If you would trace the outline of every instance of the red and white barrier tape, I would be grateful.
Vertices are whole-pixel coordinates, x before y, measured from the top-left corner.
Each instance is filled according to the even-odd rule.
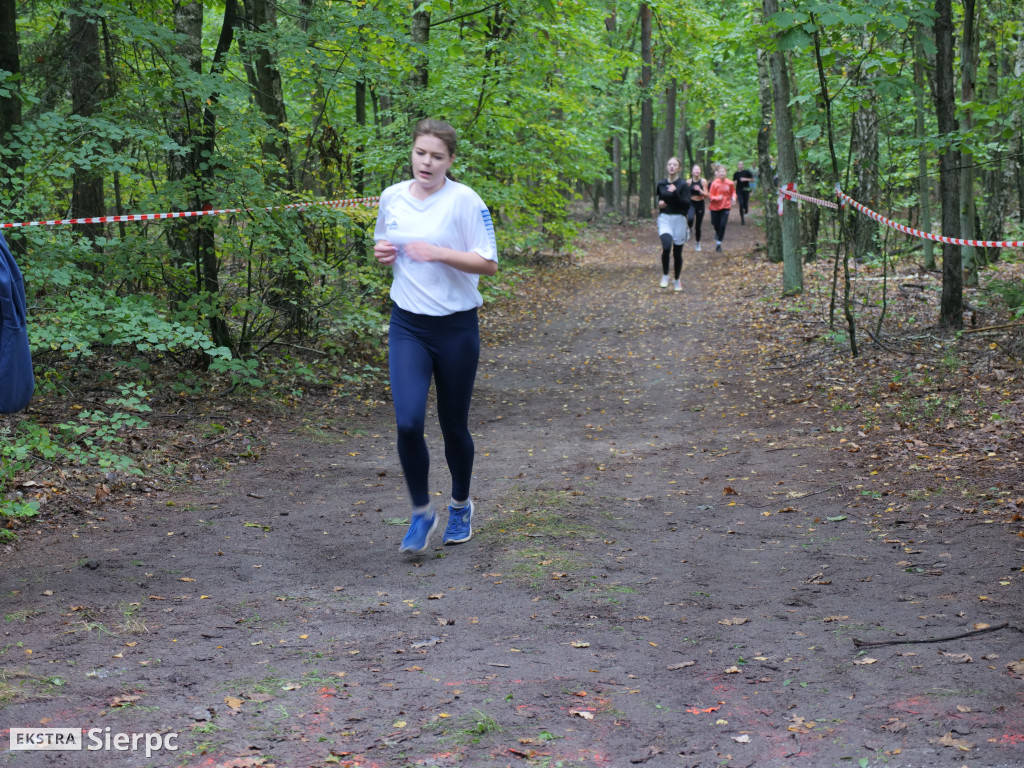
[[[316,206],[325,207],[343,207],[364,206],[371,207],[378,204],[380,197],[370,197],[299,203],[259,208],[235,208],[149,214],[136,214],[25,222],[17,223],[0,223],[0,229],[40,226],[54,226],[72,224],[92,224],[145,221],[220,215],[243,212],[280,210],[289,209],[303,209]]]
[[[844,193],[843,193],[837,184],[836,194],[843,203],[851,205],[862,213],[875,220],[892,228],[909,235],[942,243],[989,248],[1024,248],[1024,241],[993,241],[955,238],[924,232],[893,221],[873,211]]]
[[[839,205],[837,203],[812,197],[796,192],[796,187],[795,183],[788,183],[784,189],[780,189],[780,216],[782,207],[782,200],[785,199],[810,202],[823,207],[827,207],[833,209],[838,209]]]
[[[1024,248],[1024,241],[995,241],[953,238],[921,231],[896,222],[881,215],[843,193],[837,183],[835,192],[841,204],[824,200],[797,193],[795,183],[787,183],[778,189],[778,214],[783,215],[783,200],[793,200],[804,201],[836,210],[843,206],[850,205],[863,214],[887,226],[909,235],[942,243],[990,248]]]
[[[784,215],[784,201],[788,195],[795,193],[796,185],[793,181],[780,186],[778,190],[777,209],[778,214],[780,217]]]

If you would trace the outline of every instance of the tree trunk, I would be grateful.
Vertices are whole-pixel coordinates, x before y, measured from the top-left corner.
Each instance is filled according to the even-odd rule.
[[[973,130],[974,122],[971,105],[975,98],[977,71],[977,30],[975,8],[975,0],[963,0],[964,15],[960,49],[961,75],[961,101],[960,130],[965,137]],[[960,218],[961,236],[966,239],[977,239],[976,224],[975,177],[974,156],[968,148],[960,152]],[[974,246],[964,245],[961,252],[967,284],[974,287],[978,286],[978,253]]]
[[[677,83],[675,78],[671,78],[666,88],[665,101],[665,108],[663,152],[661,167],[665,166],[669,158],[675,155],[676,131],[677,91]],[[685,172],[681,172],[681,176],[685,177]],[[680,155],[680,165],[682,160]]]
[[[355,123],[363,129],[367,124],[366,95],[367,89],[365,80],[361,79],[356,81],[354,88],[355,104]],[[359,196],[364,196],[365,186],[363,163],[364,146],[360,145],[356,149],[356,156],[353,176],[355,190]]]
[[[168,180],[179,190],[180,210],[191,211],[203,208],[197,194],[199,187],[198,169],[200,164],[196,133],[201,131],[203,106],[200,98],[183,89],[172,113],[168,115],[169,136],[183,151],[169,152],[167,160]],[[174,28],[176,36],[175,53],[185,64],[190,73],[202,74],[202,29],[204,13],[203,4],[198,0],[186,0],[173,3]],[[181,267],[191,264],[195,265],[196,290],[203,291],[203,274],[199,251],[199,232],[193,219],[170,222],[166,230],[170,246],[177,255],[176,264]],[[175,79],[183,78],[186,73],[180,73]]]
[[[715,118],[710,118],[706,125],[704,147],[701,154],[703,155],[703,170],[706,177],[713,180],[714,176],[712,168],[716,161],[714,153],[716,138],[716,122]]]
[[[936,111],[939,137],[946,142],[940,157],[940,191],[942,226],[942,235],[954,238],[960,238],[960,189],[959,180],[960,152],[954,147],[957,131],[955,110],[952,0],[936,0],[934,30],[936,49],[935,88]],[[939,324],[947,328],[958,329],[963,327],[963,279],[960,247],[945,242],[942,247],[943,265],[943,278]]]
[[[612,140],[613,180],[612,178],[614,207],[621,220],[624,214],[622,194],[622,139],[617,133]]]
[[[772,81],[776,142],[778,153],[778,172],[780,184],[796,183],[798,179],[797,157],[792,118],[789,105],[790,101],[789,73],[782,50],[777,49],[769,54],[769,69]],[[782,221],[783,271],[783,294],[789,295],[803,292],[803,269],[800,250],[800,211],[798,205],[787,203]],[[778,12],[777,0],[763,0],[763,12],[765,21]]]
[[[80,0],[76,0],[70,12],[69,61],[71,80],[72,113],[87,118],[99,112],[104,92],[98,26],[99,20],[95,13],[85,7]],[[95,217],[105,215],[105,202],[103,178],[101,174],[87,167],[75,167],[73,182],[71,214],[73,218]],[[102,224],[75,225],[75,230],[88,239],[94,241],[103,235],[104,228]]]
[[[199,135],[196,139],[195,156],[204,160],[195,171],[199,187],[212,188],[215,181],[215,171],[217,166],[216,145],[216,108],[220,93],[214,92],[207,97],[203,111]],[[200,270],[202,290],[212,297],[220,296],[219,265],[216,249],[216,222],[210,217],[204,217],[197,222],[198,234],[198,246],[197,264]],[[223,21],[210,70],[212,75],[218,76],[223,73],[225,66],[224,61],[233,43],[235,29],[244,20],[240,17],[238,0],[225,0]],[[228,348],[236,355],[238,350],[227,323],[219,311],[219,304],[213,303],[218,310],[210,314],[209,321],[212,341],[219,346]]]
[[[254,99],[269,127],[263,141],[263,152],[268,161],[269,181],[285,190],[294,190],[296,179],[293,166],[287,126],[287,117],[280,71],[274,46],[265,39],[277,35],[277,0],[246,0],[250,25],[257,33],[255,46],[247,46],[247,59],[251,57],[256,85]],[[288,327],[298,333],[304,332],[306,318],[305,282],[300,276],[303,266],[275,265],[275,288],[268,302],[287,317]]]
[[[1003,237],[1007,213],[1012,201],[1013,180],[1012,165],[1006,157],[1005,142],[1001,141],[998,128],[994,128],[991,137],[994,149],[992,162],[982,173],[983,194],[982,198],[985,203],[980,239],[999,240]],[[996,36],[990,33],[986,38],[988,69],[984,98],[988,104],[995,104],[999,100],[1000,84],[1000,64],[1003,59],[998,49]],[[985,263],[991,264],[999,260],[1002,252],[1000,248],[989,248],[982,251]]]
[[[687,176],[694,163],[694,155],[688,131],[687,104],[685,97],[686,86],[684,83],[684,97],[681,101],[679,110],[680,118],[678,141],[678,156],[683,166],[682,176]]]
[[[925,124],[925,90],[924,73],[925,57],[922,40],[923,31],[918,24],[915,33],[913,74],[915,86],[915,135],[919,142],[918,153],[918,194],[920,214],[919,227],[926,232],[931,232],[932,223],[930,199],[930,190],[928,166],[928,154],[925,148],[926,129]],[[925,238],[923,242],[923,266],[930,270],[935,269],[934,242]]]
[[[1011,122],[1016,139],[1008,170],[1013,179],[1013,185],[1017,188],[1018,220],[1024,224],[1024,111],[1018,101],[1012,115]],[[1016,49],[1013,68],[1013,75],[1016,82],[1024,82],[1024,32],[1018,27],[1016,42]]]
[[[112,102],[116,102],[119,97],[118,82],[118,70],[114,54],[110,30],[106,19],[101,19],[103,48],[105,61],[107,93],[105,97]],[[124,212],[120,170],[114,169],[112,173],[112,182],[114,194],[114,214],[119,216],[125,213]],[[120,154],[128,143],[127,139],[122,138],[113,141],[113,149],[116,154]],[[123,241],[127,236],[127,227],[124,221],[118,223],[119,236]]]
[[[413,14],[410,32],[411,42],[415,49],[414,58],[414,67],[408,79],[408,83],[413,95],[410,102],[410,116],[413,122],[426,117],[425,106],[423,102],[423,93],[427,88],[429,76],[429,64],[428,51],[431,22],[430,6],[423,0],[413,0]],[[427,4],[427,9],[422,9],[423,4]]]
[[[10,146],[9,132],[22,124],[21,100],[19,96],[20,84],[16,78],[20,72],[19,42],[16,21],[16,0],[0,0],[0,70],[7,70],[15,79],[12,83],[9,79],[4,84],[4,88],[9,92],[8,96],[0,94],[0,144]],[[8,158],[0,161],[0,183],[7,192],[13,191],[14,179],[21,165],[20,153],[14,153]]]
[[[264,153],[274,161],[274,166],[283,170],[278,179],[283,189],[294,190],[295,180],[289,141],[286,128],[287,118],[280,71],[274,50],[261,39],[251,52],[256,83],[254,98],[269,127],[263,146]],[[277,31],[277,0],[247,0],[251,26],[266,36]]]
[[[630,218],[630,208],[633,195],[635,191],[636,181],[634,170],[635,148],[634,119],[633,104],[627,104],[628,120],[626,136],[627,140],[626,179],[626,192],[624,200],[624,214],[626,218]]]
[[[868,78],[862,85],[866,93],[852,116],[851,138],[852,168],[854,175],[854,189],[851,193],[852,197],[873,210],[878,211],[878,190],[877,177],[879,165],[878,120],[875,104],[877,99],[871,82],[874,78]],[[850,218],[851,248],[853,259],[864,259],[876,253],[878,224],[873,220],[851,208],[848,214]]]
[[[773,182],[774,171],[771,154],[773,122],[773,98],[767,51],[759,49],[757,53],[757,64],[761,118],[757,140],[758,162],[758,192],[763,204],[765,213],[766,251],[768,260],[773,263],[781,263],[783,259],[781,224],[777,211],[777,191]]]
[[[641,136],[640,159],[640,177],[637,184],[638,190],[638,200],[637,219],[648,219],[652,217],[653,200],[656,182],[654,164],[653,102],[651,97],[652,59],[651,39],[652,29],[652,15],[649,3],[640,3],[641,49],[642,60],[641,79]]]

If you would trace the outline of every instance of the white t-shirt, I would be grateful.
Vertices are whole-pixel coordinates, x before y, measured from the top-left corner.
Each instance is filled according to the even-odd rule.
[[[375,240],[387,240],[398,247],[398,256],[393,265],[393,280],[390,295],[397,306],[412,313],[436,316],[446,315],[479,307],[483,301],[478,289],[479,275],[466,273],[439,262],[417,262],[404,254],[402,247],[406,243],[420,241],[463,252],[476,252],[486,259],[497,262],[497,251],[493,225],[489,210],[480,197],[467,186],[446,178],[443,188],[423,200],[416,199],[410,192],[411,180],[389,186],[381,195],[374,236]]]

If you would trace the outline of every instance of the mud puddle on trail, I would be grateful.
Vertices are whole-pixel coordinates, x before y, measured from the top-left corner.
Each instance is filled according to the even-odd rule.
[[[102,518],[30,539],[4,561],[5,627],[2,661],[5,726],[83,727],[106,733],[178,733],[174,749],[51,753],[5,752],[10,765],[243,766],[786,766],[1016,766],[1024,763],[1024,671],[1010,665],[1024,657],[1024,637],[1012,627],[944,642],[856,646],[858,641],[928,640],[1021,623],[1021,594],[998,585],[1021,559],[1019,539],[935,504],[864,496],[858,468],[838,459],[840,440],[793,391],[792,371],[771,379],[759,361],[751,309],[777,270],[750,255],[757,229],[735,226],[725,254],[687,252],[682,293],[659,289],[655,252],[642,229],[594,229],[582,264],[545,276],[506,314],[485,315],[485,342],[472,419],[478,454],[474,494],[478,507],[473,540],[410,560],[397,554],[407,512],[388,404],[338,415],[334,431],[282,430],[264,461],[140,507],[106,509]],[[448,490],[434,414],[427,421],[437,490]]]

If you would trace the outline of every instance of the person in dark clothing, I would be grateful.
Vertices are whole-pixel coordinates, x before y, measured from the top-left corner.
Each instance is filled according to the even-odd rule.
[[[687,183],[689,194],[690,208],[688,218],[688,222],[693,230],[695,242],[695,251],[701,251],[702,224],[705,213],[706,200],[709,194],[708,182],[702,175],[702,171],[700,165],[694,165],[691,170],[691,176]]]
[[[673,291],[681,291],[682,248],[689,236],[687,217],[689,206],[689,187],[679,179],[680,163],[676,157],[671,157],[666,164],[667,178],[658,182],[657,193],[659,210],[658,221],[658,231],[662,246],[662,270],[663,274],[660,285],[663,289],[669,286],[669,252],[673,257]]]
[[[4,236],[0,233],[0,414],[16,413],[26,408],[34,392],[34,377],[28,333],[26,295],[23,277]]]
[[[745,224],[745,216],[749,211],[749,201],[751,189],[751,184],[754,179],[754,175],[750,170],[745,168],[743,162],[738,162],[737,169],[733,176],[733,180],[735,184],[741,219],[741,224]]]

